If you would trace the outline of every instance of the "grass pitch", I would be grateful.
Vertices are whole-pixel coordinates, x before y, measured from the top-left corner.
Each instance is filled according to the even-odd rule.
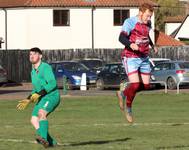
[[[63,98],[62,102],[55,112],[49,116],[50,132],[57,140],[62,145],[52,148],[56,150],[189,150],[189,94],[182,94],[178,95],[174,94],[138,94],[133,105],[133,110],[135,118],[135,122],[133,125],[129,125],[120,111],[117,104],[117,99],[115,96],[87,97],[75,97]],[[21,112],[16,110],[17,100],[10,101],[0,100],[0,150],[14,150],[18,149],[27,150],[40,150],[44,148],[40,145],[35,143],[35,130],[30,124],[30,116],[33,106],[31,106],[26,110]]]

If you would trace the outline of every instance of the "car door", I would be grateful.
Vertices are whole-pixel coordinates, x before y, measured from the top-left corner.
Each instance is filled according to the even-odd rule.
[[[162,81],[163,78],[162,77],[163,65],[165,64],[158,64],[154,67],[153,68],[151,73],[151,77],[153,81]]]
[[[56,78],[58,86],[59,87],[61,87],[63,84],[63,77],[64,71],[61,64],[57,64],[56,67]]]
[[[109,69],[108,84],[112,86],[113,87],[114,87],[120,84],[121,76],[120,70],[121,72],[120,67],[120,65],[116,64],[113,65],[111,65]]]

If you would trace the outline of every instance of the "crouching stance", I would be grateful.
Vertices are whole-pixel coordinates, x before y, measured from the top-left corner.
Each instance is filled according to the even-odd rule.
[[[48,130],[48,126],[49,126],[47,118],[48,115],[55,110],[55,108],[59,105],[60,101],[60,97],[56,82],[51,66],[41,61],[42,57],[42,51],[38,48],[34,48],[30,49],[30,61],[32,64],[31,78],[32,82],[33,89],[32,90],[31,95],[29,95],[27,99],[21,100],[17,106],[18,111],[19,110],[23,110],[31,103],[35,103],[34,109],[33,110],[31,120],[31,124],[35,127],[37,136],[36,141],[41,144],[46,148],[51,146],[55,146],[57,144],[56,140],[51,137]]]
[[[119,41],[125,46],[125,49],[123,50],[121,55],[123,64],[124,66],[130,83],[128,87],[126,87],[124,91],[118,91],[117,94],[119,102],[120,109],[124,112],[125,104],[123,103],[126,103],[126,117],[128,121],[129,122],[133,122],[132,107],[132,103],[134,99],[137,92],[141,90],[145,90],[149,89],[150,85],[149,86],[150,78],[150,73],[151,71],[149,59],[149,46],[154,47],[152,42],[149,36],[149,32],[151,28],[151,24],[150,20],[153,13],[153,6],[147,3],[145,3],[140,6],[139,10],[139,14],[137,16],[126,19],[123,25],[122,30],[119,37]],[[156,54],[158,48],[154,48]]]

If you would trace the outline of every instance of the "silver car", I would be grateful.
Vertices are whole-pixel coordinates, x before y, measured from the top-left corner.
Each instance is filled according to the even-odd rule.
[[[187,84],[185,83],[189,82],[189,62],[185,61],[171,61],[169,62],[165,62],[157,64],[156,66],[152,68],[151,77],[152,81],[163,81],[167,83],[168,90],[169,89],[174,89],[176,88],[178,83],[180,82],[180,85]]]
[[[0,83],[4,83],[7,82],[7,73],[5,69],[0,65]]]

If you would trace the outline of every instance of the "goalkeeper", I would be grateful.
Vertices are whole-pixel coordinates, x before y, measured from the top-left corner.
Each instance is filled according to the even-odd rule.
[[[35,105],[32,113],[31,122],[35,129],[38,136],[37,135],[36,141],[44,146],[45,148],[56,145],[57,143],[50,135],[48,131],[48,123],[47,116],[52,112],[53,112],[60,102],[60,97],[55,78],[52,69],[48,64],[41,61],[42,57],[42,52],[39,48],[35,47],[35,48],[30,49],[30,61],[32,64],[31,78],[33,87],[33,89],[30,96],[26,99],[19,101],[19,105],[18,103],[17,108],[19,110],[23,110],[31,103],[35,103]]]

